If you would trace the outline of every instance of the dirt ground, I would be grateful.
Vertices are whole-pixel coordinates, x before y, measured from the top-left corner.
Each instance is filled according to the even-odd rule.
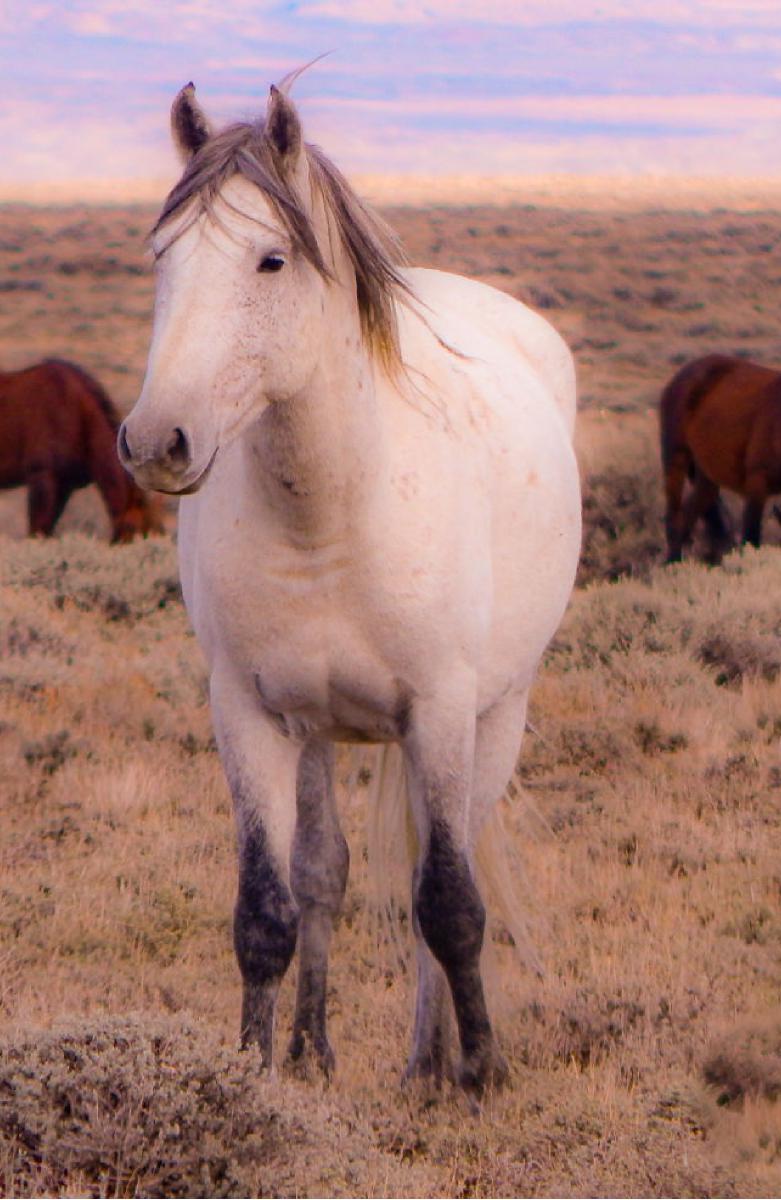
[[[504,814],[523,873],[533,939],[546,970],[542,981],[520,970],[497,924],[490,971],[498,1032],[511,1065],[511,1086],[473,1111],[455,1091],[437,1098],[399,1089],[411,1021],[412,971],[391,945],[376,946],[365,886],[366,774],[345,780],[344,812],[355,867],[335,948],[330,1004],[338,1065],[334,1079],[260,1078],[253,1056],[236,1053],[239,988],[230,932],[235,870],[230,804],[211,737],[203,666],[177,593],[174,504],[168,508],[169,537],[109,548],[101,502],[90,490],[73,499],[53,542],[26,541],[22,493],[0,494],[0,1008],[0,1189],[5,1195],[576,1196],[781,1195],[781,873],[781,724],[778,523],[767,518],[767,548],[729,556],[721,568],[660,566],[663,547],[655,404],[662,385],[682,361],[720,350],[781,365],[781,213],[722,207],[718,197],[694,210],[544,203],[386,208],[413,261],[478,277],[536,306],[562,331],[576,354],[582,402],[578,446],[584,482],[585,536],[579,586],[539,676],[517,786]],[[71,358],[96,374],[124,412],[139,392],[149,337],[153,288],[144,239],[155,212],[150,206],[48,208],[0,207],[0,366],[10,370],[51,354]],[[293,980],[282,996],[280,1046],[289,1028]]]

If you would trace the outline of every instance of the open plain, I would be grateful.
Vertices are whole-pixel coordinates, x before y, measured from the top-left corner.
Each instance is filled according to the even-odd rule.
[[[656,201],[580,205],[573,193],[522,204],[434,204],[384,209],[414,262],[478,277],[538,307],[570,341],[579,367],[585,531],[579,586],[539,676],[514,794],[503,805],[544,979],[519,968],[498,924],[490,954],[497,1028],[511,1065],[512,1085],[474,1110],[453,1090],[436,1097],[399,1088],[411,1019],[411,969],[403,947],[377,933],[368,911],[364,856],[371,762],[344,771],[343,807],[354,867],[335,945],[330,998],[337,1069],[333,1080],[259,1076],[254,1055],[238,1053],[239,979],[230,936],[235,867],[230,805],[211,736],[203,665],[180,602],[175,561],[175,505],[168,510],[169,536],[125,547],[107,546],[107,521],[92,490],[73,499],[52,542],[26,540],[23,494],[0,494],[0,1192],[5,1195],[186,1196],[778,1196],[781,1187],[781,528],[768,513],[766,547],[729,556],[719,569],[689,561],[664,569],[655,403],[661,387],[682,362],[715,350],[781,365],[781,213],[758,202],[730,207],[714,192],[672,207]],[[98,376],[125,412],[139,391],[150,331],[153,281],[144,239],[155,212],[145,205],[51,208],[0,207],[0,367],[10,370],[49,355],[71,358]],[[294,981],[286,981],[278,1037],[287,1035]]]

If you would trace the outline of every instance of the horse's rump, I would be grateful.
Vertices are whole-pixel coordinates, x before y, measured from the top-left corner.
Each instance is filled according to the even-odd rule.
[[[663,390],[660,400],[661,451],[663,467],[666,473],[670,468],[676,455],[688,451],[685,433],[685,418],[695,412],[715,385],[735,368],[735,360],[722,355],[711,355],[687,364],[681,368]]]

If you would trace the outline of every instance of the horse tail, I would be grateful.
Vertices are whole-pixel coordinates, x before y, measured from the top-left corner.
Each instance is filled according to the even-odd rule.
[[[408,945],[403,928],[410,926],[411,881],[418,855],[419,845],[408,797],[406,775],[401,748],[395,743],[370,747],[350,747],[348,751],[348,789],[353,796],[364,786],[367,792],[368,809],[367,818],[366,890],[369,910],[377,926],[378,937],[399,961],[408,962]],[[523,916],[523,907],[509,850],[511,841],[503,819],[503,811],[508,801],[518,799],[518,787],[511,781],[504,795],[483,823],[474,852],[474,863],[478,887],[484,901],[489,900],[509,933],[521,964],[541,976],[542,970]]]

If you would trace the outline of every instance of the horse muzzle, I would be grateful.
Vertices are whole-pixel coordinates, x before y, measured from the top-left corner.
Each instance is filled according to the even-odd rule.
[[[179,495],[188,494],[198,490],[208,475],[217,452],[216,448],[205,465],[194,461],[191,442],[184,430],[177,426],[163,438],[151,443],[135,436],[128,429],[129,422],[125,420],[120,427],[117,440],[117,454],[124,468],[132,474],[137,484],[144,489]]]

